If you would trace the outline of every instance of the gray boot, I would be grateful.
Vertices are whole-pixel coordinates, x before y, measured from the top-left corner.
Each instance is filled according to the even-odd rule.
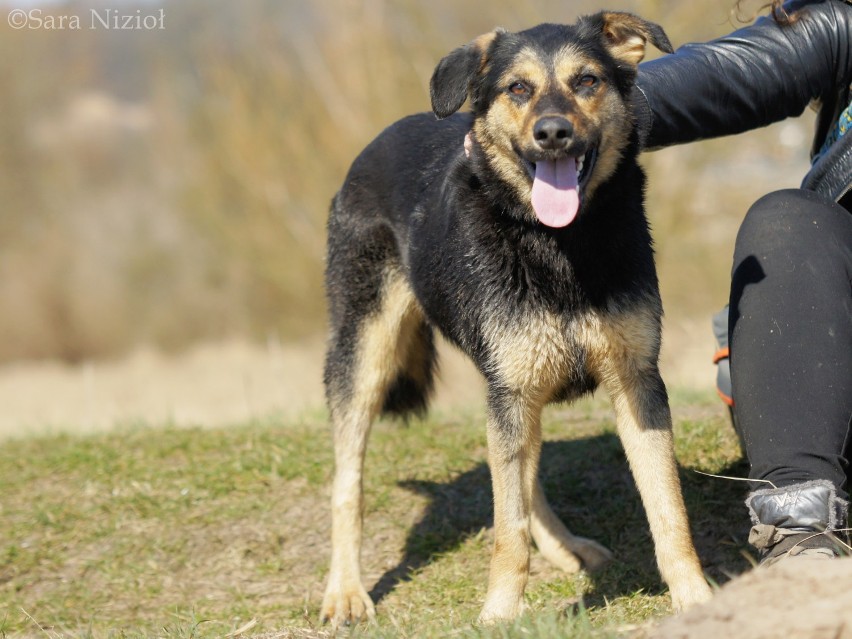
[[[761,565],[769,565],[787,557],[832,558],[851,553],[846,532],[849,503],[838,497],[836,489],[832,483],[826,480],[816,480],[775,489],[761,489],[750,494],[746,501],[753,525],[749,537],[749,543],[759,550]]]

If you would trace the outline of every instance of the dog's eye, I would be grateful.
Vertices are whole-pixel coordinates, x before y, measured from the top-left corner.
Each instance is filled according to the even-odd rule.
[[[598,78],[592,75],[587,74],[580,77],[578,82],[578,86],[589,88],[595,86],[598,82]]]
[[[515,95],[526,95],[529,91],[526,85],[521,82],[516,82],[509,87],[509,92]]]

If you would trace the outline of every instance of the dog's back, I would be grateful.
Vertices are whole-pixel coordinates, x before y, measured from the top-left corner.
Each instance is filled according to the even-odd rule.
[[[357,366],[383,370],[390,380],[381,397],[358,397],[371,413],[377,411],[403,416],[424,411],[432,387],[435,364],[434,336],[417,303],[412,299],[408,278],[410,232],[413,216],[427,214],[437,217],[442,213],[434,207],[454,163],[461,160],[463,139],[470,126],[470,116],[464,113],[439,122],[430,112],[405,118],[384,130],[355,160],[341,189],[332,202],[328,224],[328,246],[326,280],[332,338],[325,365],[325,382],[329,404],[336,407],[359,392],[353,385]],[[380,352],[378,345],[363,346],[367,333],[374,342],[384,342],[393,352]],[[399,323],[391,317],[395,314],[404,316]]]
[[[391,224],[399,233],[409,225],[408,218],[417,206],[422,207],[435,197],[434,190],[439,188],[455,162],[463,158],[462,144],[471,124],[470,114],[458,114],[439,122],[432,113],[423,113],[407,117],[388,127],[362,151],[353,163],[342,187],[332,203],[331,220],[341,222],[345,219],[357,231],[371,224]],[[400,238],[401,244],[405,244],[405,238]]]

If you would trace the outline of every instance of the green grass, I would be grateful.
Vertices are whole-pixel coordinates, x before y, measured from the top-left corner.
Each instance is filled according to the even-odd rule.
[[[273,419],[219,430],[125,427],[109,435],[21,439],[0,445],[0,637],[219,637],[251,624],[241,636],[323,637],[330,631],[315,624],[328,562],[328,492],[332,461],[329,429],[322,415],[314,415],[292,424]],[[563,575],[535,555],[527,599],[531,612],[512,626],[484,629],[473,625],[484,595],[491,541],[491,500],[482,414],[440,415],[412,424],[378,423],[374,430],[367,461],[364,572],[377,603],[378,621],[346,632],[356,637],[407,637],[601,637],[620,636],[670,611],[669,599],[655,569],[652,546],[642,512],[606,403],[596,398],[546,413],[541,477],[554,508],[574,532],[597,539],[615,551],[618,560],[596,575]],[[744,475],[735,437],[721,409],[709,397],[674,394],[676,434],[684,488],[699,551],[709,577],[720,584],[749,565],[740,553],[747,527],[740,484],[699,475],[690,469],[728,475]]]

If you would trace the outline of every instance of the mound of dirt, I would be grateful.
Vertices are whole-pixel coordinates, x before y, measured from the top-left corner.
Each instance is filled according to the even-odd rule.
[[[768,568],[758,568],[725,585],[710,602],[667,620],[646,635],[645,639],[776,639],[780,638],[811,639],[852,639],[852,557],[838,560],[799,559],[784,561]]]

